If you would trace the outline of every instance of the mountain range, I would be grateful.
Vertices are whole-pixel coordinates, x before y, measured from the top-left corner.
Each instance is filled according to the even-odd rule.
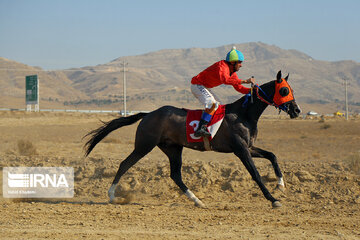
[[[352,112],[360,112],[360,63],[351,60],[333,62],[317,60],[306,54],[296,50],[287,50],[271,45],[260,42],[252,42],[248,43],[235,44],[212,48],[166,49],[141,55],[121,57],[106,63],[93,66],[52,71],[45,71],[40,68],[30,66],[0,57],[0,107],[24,107],[25,75],[39,74],[41,107],[122,109],[124,68],[125,70],[128,110],[152,110],[163,105],[169,104],[188,108],[201,107],[190,91],[190,84],[191,78],[215,62],[224,59],[227,52],[234,46],[244,54],[245,60],[242,67],[238,73],[239,78],[244,79],[254,76],[259,84],[275,79],[276,74],[280,69],[284,75],[290,73],[289,82],[294,90],[297,102],[306,106],[310,109],[317,109],[324,112],[343,108],[344,96],[344,79],[346,78],[350,84],[348,88],[348,98]],[[214,89],[215,94],[225,103],[229,103],[242,96],[230,86],[222,86]]]

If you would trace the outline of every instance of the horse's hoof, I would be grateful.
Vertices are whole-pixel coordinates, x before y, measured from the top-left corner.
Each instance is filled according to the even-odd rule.
[[[195,204],[196,207],[202,208],[206,208],[205,204],[204,204],[200,201],[196,201]]]
[[[284,193],[285,193],[285,186],[278,184],[275,189],[278,190],[279,190]]]
[[[278,208],[282,206],[282,205],[279,201],[275,201],[272,203],[272,207],[274,208]]]

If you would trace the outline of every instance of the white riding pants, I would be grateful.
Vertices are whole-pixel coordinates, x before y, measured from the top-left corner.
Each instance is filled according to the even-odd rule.
[[[206,109],[210,109],[211,108],[214,103],[215,105],[215,110],[217,109],[220,103],[219,99],[216,96],[211,90],[201,85],[193,84],[191,84],[191,91],[196,98],[203,104]]]

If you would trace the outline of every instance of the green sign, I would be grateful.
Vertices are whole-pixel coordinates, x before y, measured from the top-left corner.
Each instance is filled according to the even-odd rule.
[[[36,75],[32,75],[30,76],[26,76],[26,104],[38,104],[39,91],[39,87],[38,76]]]

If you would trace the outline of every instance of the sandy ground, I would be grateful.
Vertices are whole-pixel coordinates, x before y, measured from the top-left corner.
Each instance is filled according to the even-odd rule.
[[[259,124],[258,146],[273,152],[277,155],[286,183],[286,192],[275,190],[276,180],[271,164],[266,159],[254,159],[268,189],[284,204],[281,208],[273,209],[238,159],[232,154],[208,152],[203,153],[185,149],[183,155],[183,177],[186,184],[206,205],[206,209],[197,208],[178,189],[169,176],[169,165],[166,156],[156,149],[141,160],[123,177],[116,193],[124,204],[108,204],[107,193],[119,164],[132,150],[136,125],[121,129],[111,134],[98,145],[88,158],[83,159],[82,147],[85,141],[81,139],[86,133],[100,125],[99,120],[112,120],[116,115],[68,113],[42,113],[0,112],[0,167],[26,166],[73,167],[75,172],[75,197],[70,199],[0,199],[0,239],[172,239],[360,239],[360,119],[352,119],[346,122],[342,119],[311,120],[262,118]],[[22,153],[18,145],[21,140],[29,141],[34,147]]]

